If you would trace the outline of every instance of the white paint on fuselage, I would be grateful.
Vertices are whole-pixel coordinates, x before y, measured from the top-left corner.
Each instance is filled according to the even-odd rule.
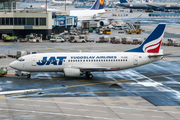
[[[103,71],[115,71],[125,69],[131,68],[139,66],[153,62],[161,59],[162,56],[149,58],[148,56],[152,54],[153,53],[144,53],[124,52],[103,52],[95,53],[83,52],[81,53],[48,53],[34,54],[21,57],[20,59],[24,59],[24,61],[19,61],[17,60],[11,63],[10,65],[11,67],[20,71],[35,72],[63,72],[63,69],[66,68],[79,68],[80,70],[84,68],[99,68],[103,67],[106,68],[111,68]],[[43,57],[47,57],[47,59],[48,61],[50,57],[56,57],[54,58],[61,57],[65,57],[67,58],[63,60],[62,65],[56,65],[52,64],[46,65],[37,65],[37,62],[41,62],[43,58]],[[73,56],[94,56],[94,59],[72,59]],[[111,59],[107,58],[96,59],[97,56],[116,56],[116,57]],[[35,65],[33,65],[32,57],[33,58],[34,56],[36,60],[34,61]],[[101,68],[100,70],[97,69],[92,71],[102,71]],[[138,60],[136,61],[135,62],[135,57]],[[77,60],[78,61],[73,61],[73,60]]]
[[[70,10],[70,16],[77,16],[78,18],[78,20],[90,20],[94,18],[92,17],[96,17],[94,16],[98,17],[102,15],[104,12],[105,14],[105,10],[104,9],[94,10],[87,9],[85,10]]]

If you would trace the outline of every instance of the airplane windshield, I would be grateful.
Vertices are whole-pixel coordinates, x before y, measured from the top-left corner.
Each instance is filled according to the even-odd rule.
[[[21,58],[17,59],[17,61],[21,61],[19,62],[24,61],[26,60],[22,58]]]

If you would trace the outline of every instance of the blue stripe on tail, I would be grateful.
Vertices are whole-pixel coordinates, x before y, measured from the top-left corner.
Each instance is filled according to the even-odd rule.
[[[136,48],[130,50],[124,51],[127,52],[144,52],[142,53],[147,52],[149,51],[145,51],[146,49],[150,51],[152,52],[150,53],[154,52],[151,50],[154,50],[159,51],[158,44],[161,45],[162,38],[160,37],[164,37],[161,35],[163,35],[165,30],[166,24],[159,24],[155,29],[148,37],[143,43],[142,45]],[[154,47],[157,46],[156,48]],[[150,49],[151,48],[153,49]]]
[[[106,0],[96,0],[92,7],[91,6],[91,10],[96,10],[105,8],[104,7],[104,1]],[[88,13],[87,12],[87,14],[88,14]]]

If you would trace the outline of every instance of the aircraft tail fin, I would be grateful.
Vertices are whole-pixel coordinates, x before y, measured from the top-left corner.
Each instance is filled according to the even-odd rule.
[[[91,10],[96,10],[105,8],[104,7],[104,1],[106,0],[96,0],[91,8]]]
[[[162,43],[162,39],[164,35],[166,24],[162,23],[158,25],[154,30],[142,44],[142,45],[136,48],[130,50],[124,51],[127,52],[135,52],[150,53],[159,53],[161,44]]]
[[[120,0],[120,3],[128,3],[127,0]]]
[[[146,2],[153,2],[153,0],[146,0]]]

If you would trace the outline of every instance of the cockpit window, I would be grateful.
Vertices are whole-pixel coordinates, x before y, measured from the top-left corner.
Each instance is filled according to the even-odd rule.
[[[21,61],[19,62],[24,61],[26,60],[22,58],[21,58],[17,59],[17,61]]]

